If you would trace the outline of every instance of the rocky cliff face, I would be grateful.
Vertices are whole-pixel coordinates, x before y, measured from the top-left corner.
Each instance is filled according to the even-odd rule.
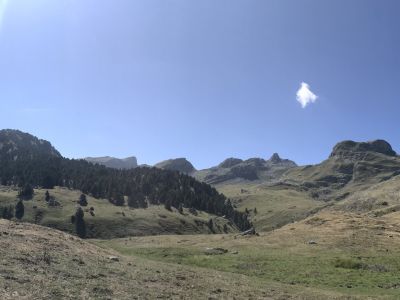
[[[383,140],[374,140],[376,141],[364,142],[344,141],[337,144],[334,148],[330,156],[331,157],[353,157],[357,158],[357,155],[364,154],[367,152],[371,152],[380,153],[389,156],[396,156],[396,152],[394,151],[389,143]]]

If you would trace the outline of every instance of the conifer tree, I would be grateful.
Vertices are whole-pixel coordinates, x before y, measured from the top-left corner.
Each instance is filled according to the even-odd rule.
[[[48,190],[47,190],[45,194],[45,201],[48,202],[50,201],[50,194]]]
[[[15,217],[20,220],[21,219],[23,218],[24,214],[24,205],[22,200],[19,200],[19,201],[16,206],[15,209]]]
[[[79,200],[79,202],[78,200],[80,206],[84,206],[86,207],[88,205],[87,198],[85,194],[81,194]]]
[[[77,235],[81,238],[85,238],[86,236],[86,225],[84,219],[84,213],[81,207],[78,207],[78,208],[75,215],[75,227]]]

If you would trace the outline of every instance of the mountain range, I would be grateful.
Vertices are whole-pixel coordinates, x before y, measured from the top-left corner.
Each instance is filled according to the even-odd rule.
[[[109,168],[83,160],[71,160],[63,157],[50,143],[23,132],[12,130],[0,130],[0,209],[3,218],[12,220],[0,220],[0,243],[5,262],[0,291],[17,291],[29,298],[78,298],[84,289],[96,299],[104,299],[104,285],[110,297],[130,299],[133,291],[149,299],[160,297],[174,298],[184,285],[189,299],[206,298],[198,296],[209,295],[243,298],[297,299],[398,299],[398,275],[400,271],[398,249],[400,245],[400,158],[387,141],[379,140],[366,142],[344,141],[336,144],[327,158],[319,164],[300,166],[275,154],[268,159],[256,158],[247,159],[229,158],[216,166],[205,170],[197,170],[184,158],[167,160],[154,167],[137,167],[133,169]],[[34,186],[33,199],[23,199],[25,211],[21,221],[9,214],[21,199],[19,193],[26,184]],[[83,211],[86,227],[86,242],[68,234],[76,234],[76,212]],[[206,285],[200,287],[194,278],[204,280],[219,271]],[[53,283],[55,275],[61,285],[68,284],[68,289],[57,290]],[[86,193],[87,207],[81,204],[82,193]],[[35,288],[43,280],[46,290]],[[108,274],[115,274],[119,277],[111,282]],[[130,282],[141,282],[132,290]],[[218,287],[212,284],[220,277]],[[269,290],[260,291],[261,284]],[[222,288],[222,282],[232,282]],[[246,231],[251,225],[255,230]]]
[[[192,163],[185,158],[169,159],[155,164],[154,167],[166,170],[175,171],[190,175],[201,181],[211,184],[218,184],[235,181],[260,181],[273,182],[279,179],[285,171],[297,166],[295,162],[287,159],[283,159],[275,152],[271,158],[267,160],[260,158],[252,158],[244,160],[237,158],[229,158],[225,160],[218,165],[208,169],[196,170]],[[107,156],[108,157],[89,157],[84,160],[97,164],[103,165],[107,167],[118,169],[129,169],[138,167],[136,158],[134,157],[123,159],[119,159]]]

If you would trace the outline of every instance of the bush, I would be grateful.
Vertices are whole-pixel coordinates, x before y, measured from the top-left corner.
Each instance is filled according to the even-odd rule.
[[[334,266],[337,268],[352,269],[363,269],[365,265],[361,262],[356,261],[349,259],[337,259],[335,262]]]

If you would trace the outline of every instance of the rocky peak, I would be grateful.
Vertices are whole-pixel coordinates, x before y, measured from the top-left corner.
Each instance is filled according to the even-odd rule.
[[[383,140],[374,140],[376,141],[364,142],[344,141],[339,143],[334,147],[330,157],[347,156],[358,153],[373,152],[379,153],[390,156],[396,156],[396,152],[394,151],[389,143]]]
[[[282,162],[282,160],[279,155],[278,153],[274,153],[269,160],[273,163],[278,163]]]
[[[225,160],[220,164],[219,163],[218,167],[223,168],[230,168],[243,162],[243,160],[242,159],[234,158],[229,158]]]
[[[155,167],[162,169],[170,170],[175,171],[179,171],[179,172],[188,174],[192,173],[196,170],[192,164],[185,158],[178,158],[174,159],[170,159],[156,164]]]

